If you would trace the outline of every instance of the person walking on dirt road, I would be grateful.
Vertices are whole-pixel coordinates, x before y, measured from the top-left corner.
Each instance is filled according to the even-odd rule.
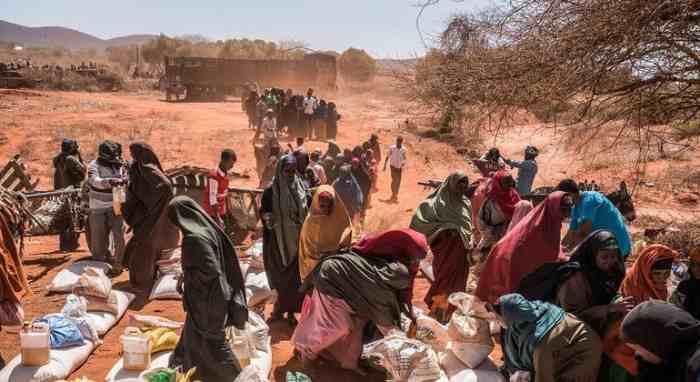
[[[315,113],[318,106],[318,102],[317,98],[313,96],[313,89],[309,88],[306,96],[303,101],[304,122],[305,138],[311,139],[313,134],[311,124],[314,118]]]
[[[391,179],[392,177],[391,188],[392,196],[389,202],[398,203],[398,197],[402,175],[402,171],[406,164],[407,160],[406,154],[407,154],[406,148],[403,145],[403,137],[399,135],[396,139],[396,144],[391,146],[388,151],[384,164],[384,171],[386,171],[387,163],[388,163],[391,169]]]

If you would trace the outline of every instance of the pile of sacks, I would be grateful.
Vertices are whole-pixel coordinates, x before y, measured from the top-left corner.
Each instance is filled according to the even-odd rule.
[[[420,382],[503,382],[506,381],[489,358],[494,347],[488,319],[491,315],[485,308],[485,304],[472,295],[460,292],[451,295],[448,302],[457,308],[447,325],[443,325],[416,309],[416,339],[411,339],[402,331],[393,331],[382,339],[366,345],[363,350],[363,358],[376,361],[391,375],[393,381]]]
[[[98,345],[102,343],[100,337],[107,333],[120,319],[133,299],[133,294],[113,289],[111,281],[105,274],[105,267],[91,266],[92,262],[77,262],[59,273],[49,286],[49,290],[70,292],[60,313],[49,314],[31,323],[32,333],[38,328],[48,335],[48,347],[35,348],[29,345],[23,345],[23,355],[14,357],[0,373],[0,381],[11,380],[15,382],[33,382],[56,381],[67,377],[85,361]],[[26,349],[28,354],[42,354],[29,362],[23,358]],[[44,358],[44,354],[48,354],[48,359]]]
[[[249,249],[245,251],[244,256],[239,261],[245,282],[246,294],[249,309],[262,314],[267,303],[274,303],[276,299],[276,292],[270,289],[264,267],[262,255],[262,241],[260,240],[253,244]],[[181,299],[182,296],[178,293],[177,288],[178,280],[182,273],[181,258],[181,248],[172,250],[164,251],[157,263],[158,277],[150,296],[150,300],[161,299]]]
[[[157,269],[157,280],[151,292],[149,300],[164,299],[181,299],[181,295],[177,292],[177,286],[178,280],[182,274],[181,253],[181,248],[174,248],[176,249],[164,250],[156,263]]]
[[[245,280],[246,296],[249,309],[263,316],[264,309],[266,304],[274,304],[278,294],[270,288],[265,270],[263,258],[263,249],[262,238],[253,244],[249,249],[245,251],[244,256],[240,261],[243,274]]]

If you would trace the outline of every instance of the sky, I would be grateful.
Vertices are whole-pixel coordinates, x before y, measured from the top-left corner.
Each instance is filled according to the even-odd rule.
[[[415,5],[419,0],[160,0],[0,0],[0,20],[28,26],[60,26],[72,28],[102,38],[111,38],[131,34],[154,34],[163,33],[170,36],[197,34],[213,39],[240,38],[257,38],[274,41],[289,40],[305,41],[312,49],[342,51],[350,47],[364,49],[377,58],[409,58],[423,53],[425,49],[416,29],[415,22],[418,9]],[[453,14],[478,10],[490,4],[491,0],[442,0],[439,4],[429,7],[421,20],[421,30],[428,35],[439,33],[445,21]]]

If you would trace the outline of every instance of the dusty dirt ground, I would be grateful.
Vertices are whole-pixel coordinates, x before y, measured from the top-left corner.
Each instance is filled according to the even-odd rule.
[[[235,171],[251,174],[251,178],[240,185],[257,185],[251,141],[254,131],[247,129],[247,121],[238,100],[215,103],[167,103],[159,93],[99,94],[0,90],[0,164],[19,153],[23,156],[32,176],[41,179],[39,189],[51,189],[51,158],[58,151],[62,137],[71,137],[79,140],[85,160],[93,160],[98,142],[108,138],[125,144],[137,140],[148,141],[155,149],[166,169],[185,164],[212,167],[216,165],[220,149],[234,148],[240,157]],[[379,134],[384,153],[397,134],[405,135],[409,158],[408,168],[404,175],[399,204],[388,204],[390,176],[382,172],[379,181],[379,192],[373,195],[372,207],[368,212],[365,231],[407,226],[414,208],[429,192],[416,183],[421,179],[444,179],[452,170],[461,169],[476,179],[475,171],[450,145],[433,140],[423,139],[399,129],[399,121],[406,118],[400,107],[400,100],[368,91],[362,94],[325,97],[336,102],[343,117],[340,123],[338,141],[341,147],[351,147],[369,138],[371,133]],[[578,153],[576,145],[559,145],[560,131],[537,124],[527,124],[513,127],[486,144],[497,144],[505,156],[520,159],[524,145],[535,144],[541,149],[540,170],[535,186],[554,185],[563,178],[595,179],[608,191],[622,179],[630,180],[637,169],[630,163],[628,150],[619,149],[610,154]],[[634,233],[645,227],[689,218],[698,212],[700,174],[697,170],[700,156],[692,150],[683,160],[659,160],[646,166],[644,176],[647,185],[635,187],[635,198],[639,220],[631,227]],[[89,256],[84,244],[77,253],[61,254],[53,252],[58,246],[56,237],[27,239],[24,262],[34,296],[27,299],[24,304],[27,317],[32,318],[61,310],[65,295],[47,295],[45,287],[57,272],[76,260]],[[283,381],[287,370],[304,371],[315,381],[383,381],[383,375],[377,374],[362,378],[329,365],[306,368],[292,356],[290,341],[292,329],[284,323],[272,323],[273,361],[272,380]],[[123,320],[105,336],[105,341],[73,376],[85,376],[100,382],[119,357],[119,338],[127,322]],[[139,312],[159,315],[178,320],[185,318],[179,301],[155,301],[147,304]],[[5,327],[0,334],[0,352],[6,360],[15,356],[18,352],[18,327]],[[416,306],[424,307],[421,301],[428,287],[427,280],[420,278],[416,294]],[[118,288],[128,288],[127,275],[122,275],[116,282]],[[324,142],[312,142],[306,147],[326,149]]]

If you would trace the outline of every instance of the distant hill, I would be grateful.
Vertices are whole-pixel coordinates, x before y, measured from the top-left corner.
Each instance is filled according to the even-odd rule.
[[[104,40],[86,33],[67,28],[61,27],[28,27],[0,20],[0,41],[11,42],[30,47],[63,47],[69,49],[103,49],[113,46],[119,46],[137,44],[142,44],[157,37],[156,35],[131,35]]]

